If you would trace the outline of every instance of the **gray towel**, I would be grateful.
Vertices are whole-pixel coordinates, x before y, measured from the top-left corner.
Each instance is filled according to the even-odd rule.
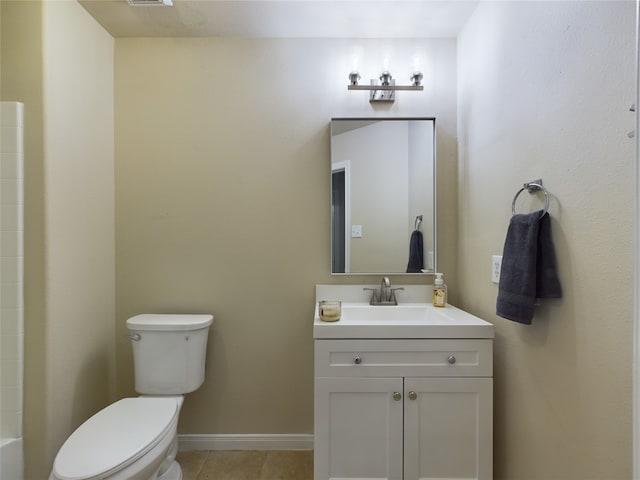
[[[512,216],[509,226],[504,246],[496,310],[498,316],[524,324],[531,324],[533,318],[535,298],[559,298],[563,295],[557,272],[555,250],[552,242],[550,217],[544,210],[528,214],[517,214]]]
[[[406,273],[420,273],[424,267],[423,254],[423,237],[421,231],[415,230],[412,234],[410,240],[409,258]]]

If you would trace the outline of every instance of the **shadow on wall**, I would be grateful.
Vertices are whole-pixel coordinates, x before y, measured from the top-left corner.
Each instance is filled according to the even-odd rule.
[[[83,361],[75,381],[70,423],[71,430],[67,433],[67,437],[80,425],[96,413],[105,407],[114,400],[111,386],[113,375],[113,369],[108,352],[103,350],[96,350],[93,356]]]

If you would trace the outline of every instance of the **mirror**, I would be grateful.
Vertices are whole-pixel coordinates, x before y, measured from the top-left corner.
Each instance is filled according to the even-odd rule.
[[[390,274],[432,272],[436,271],[435,165],[435,118],[333,118],[331,122],[331,170],[332,274]]]

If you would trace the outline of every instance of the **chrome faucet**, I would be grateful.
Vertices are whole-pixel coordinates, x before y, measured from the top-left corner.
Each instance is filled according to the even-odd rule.
[[[385,277],[382,278],[380,286],[380,294],[379,296],[380,302],[386,302],[390,301],[391,293],[391,286],[389,278],[385,276]]]
[[[397,305],[397,299],[395,293],[398,290],[405,290],[401,287],[397,288],[392,288],[389,277],[382,277],[379,293],[375,288],[364,288],[364,290],[370,290],[372,293],[370,301],[370,305]]]

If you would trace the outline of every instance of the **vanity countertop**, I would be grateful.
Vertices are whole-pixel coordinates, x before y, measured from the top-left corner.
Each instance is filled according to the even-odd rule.
[[[397,306],[370,306],[366,300],[366,293],[362,289],[366,286],[337,286],[317,285],[316,290],[316,302],[313,333],[315,339],[368,339],[401,338],[406,339],[471,338],[494,338],[494,325],[451,305],[443,307],[434,307],[427,299],[431,290],[431,286],[404,286],[405,290],[401,292],[407,301],[403,302],[400,297]],[[319,319],[318,300],[342,300],[342,318],[335,322],[325,322]]]

